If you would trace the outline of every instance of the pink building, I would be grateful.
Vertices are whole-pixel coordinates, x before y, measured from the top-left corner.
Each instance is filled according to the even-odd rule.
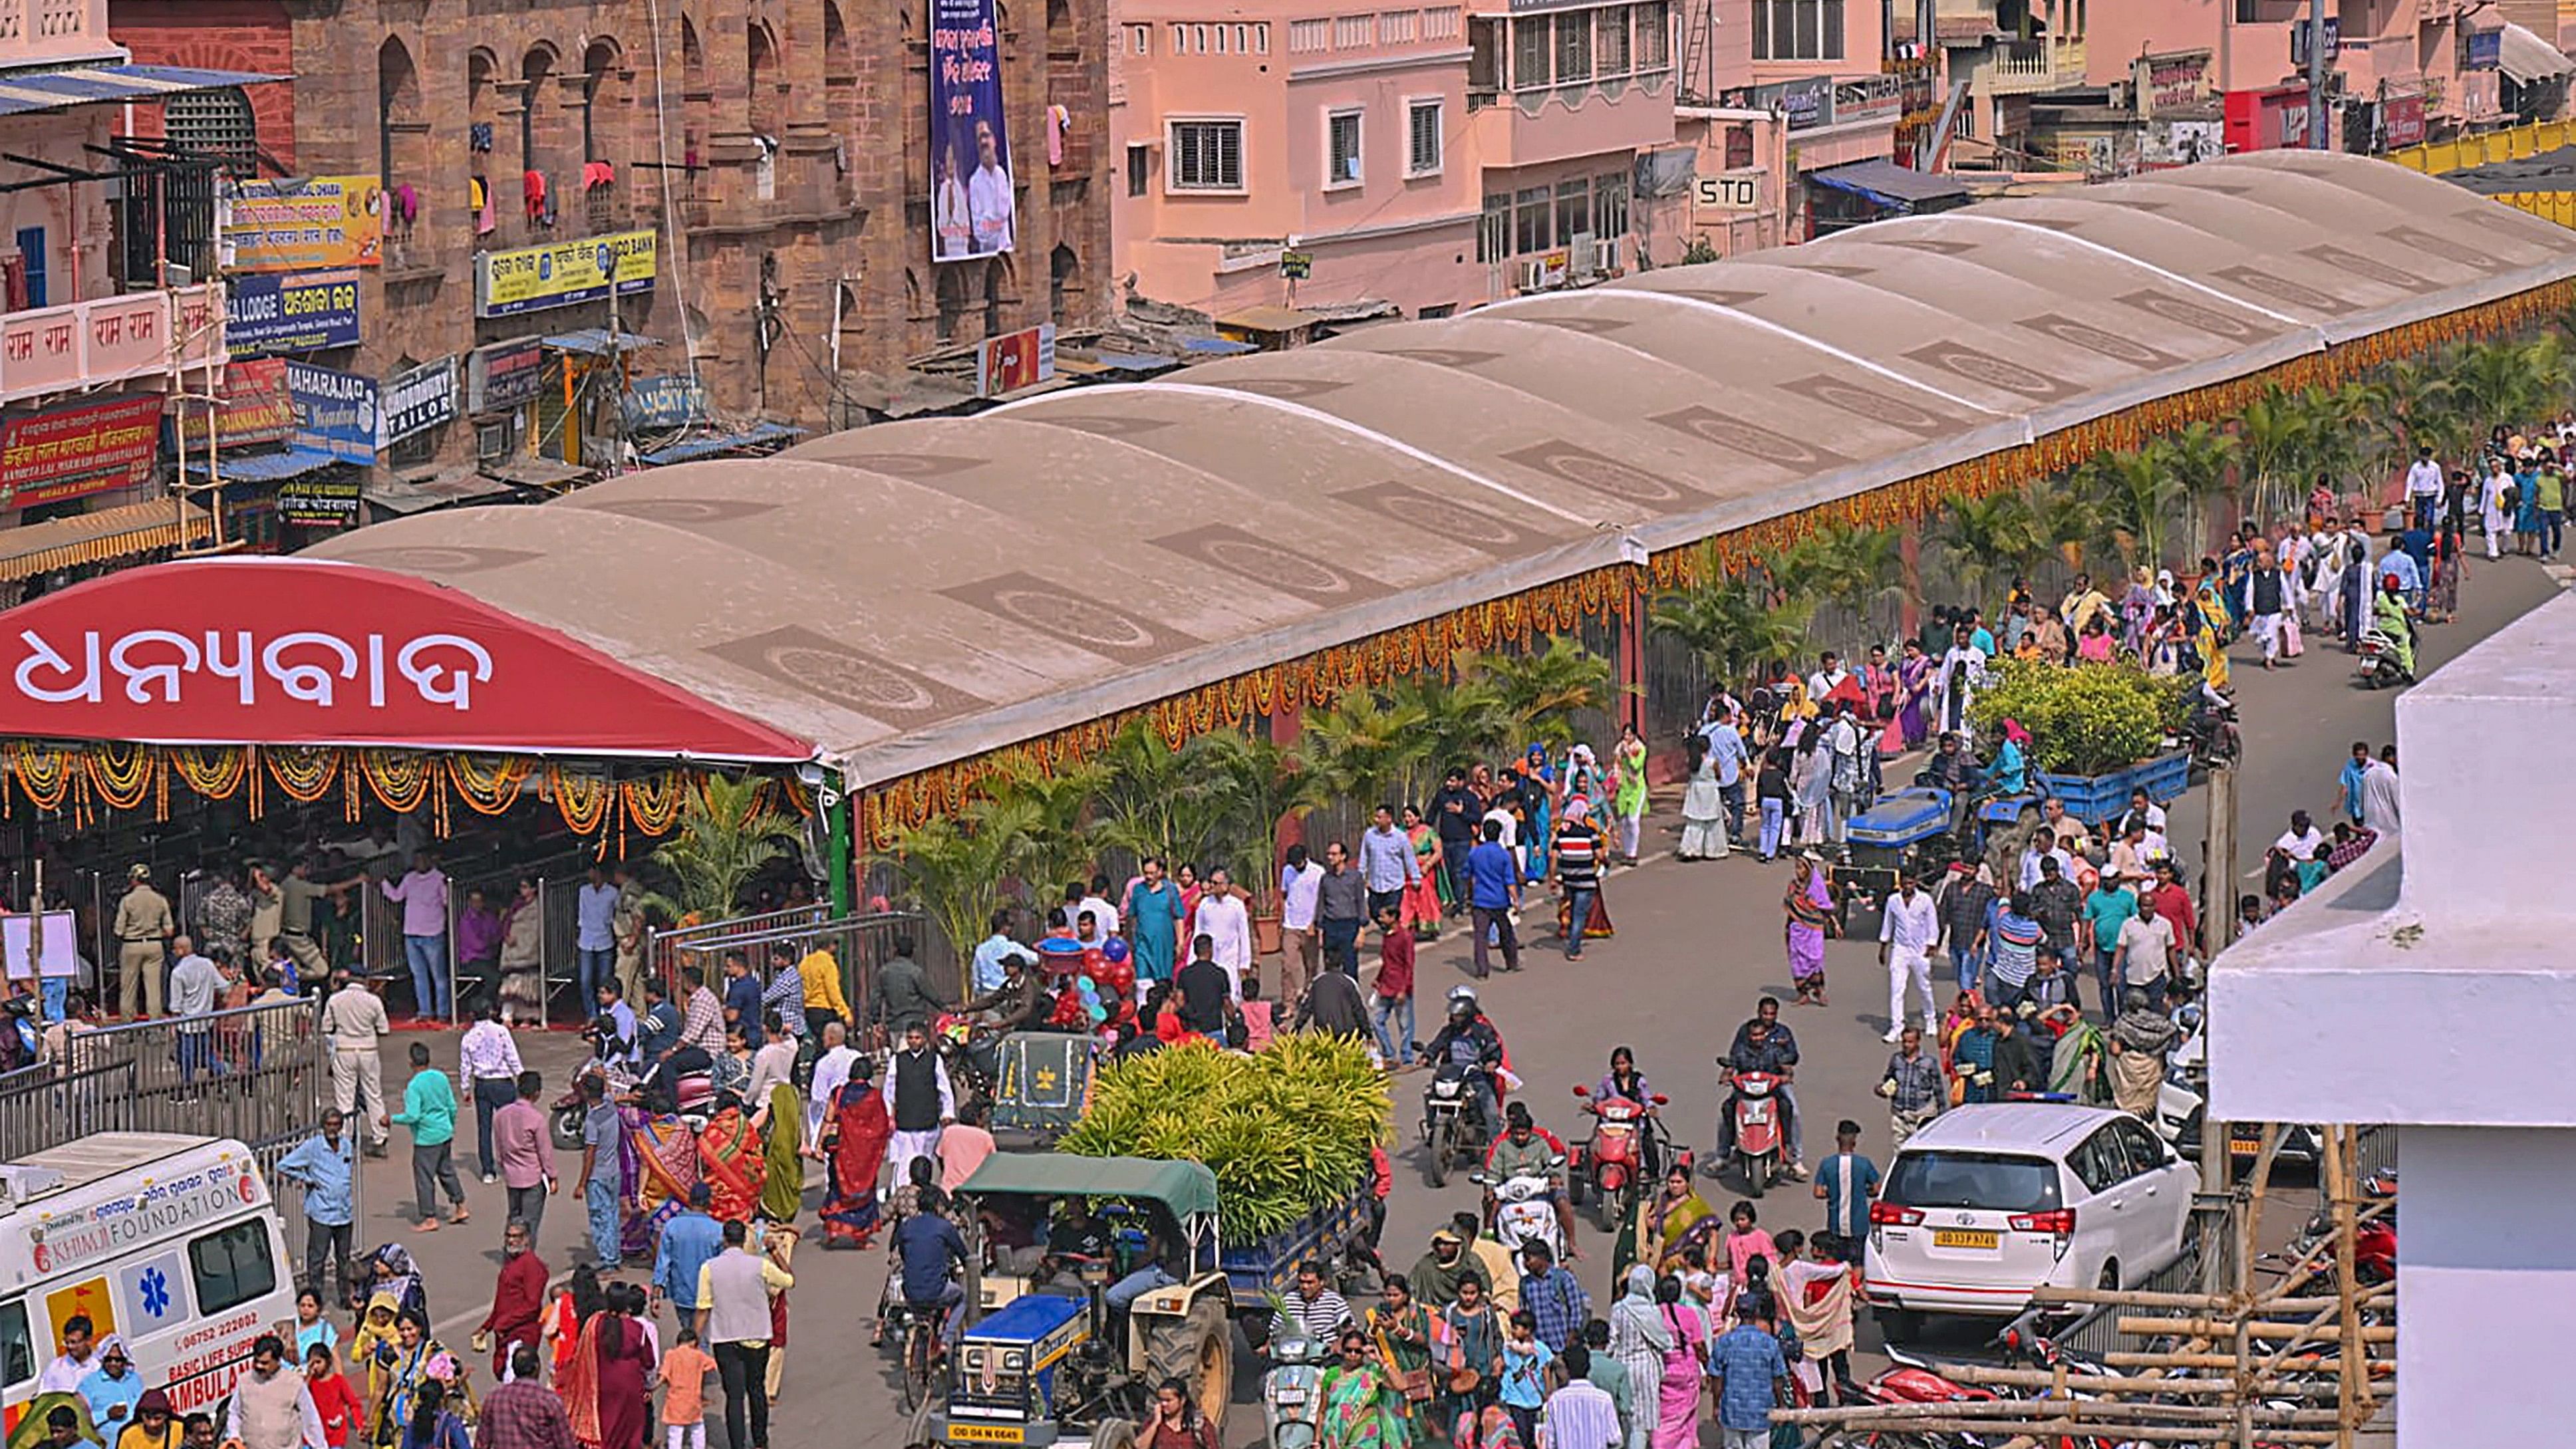
[[[2307,108],[2304,67],[2294,60],[2295,35],[2309,14],[2309,0],[2127,0],[2090,7],[2086,75],[2096,85],[2126,80],[2141,54],[2209,50],[2209,84],[2226,109],[2228,150],[2266,149],[2299,143]],[[2335,33],[2327,68],[2340,73],[2342,97],[2383,107],[2409,131],[2428,125],[2437,131],[2497,117],[2497,77],[2492,49],[2479,58],[2473,36],[2501,31],[2505,17],[2493,0],[2339,0],[2325,8]]]
[[[1527,289],[1574,284],[1638,265],[1633,185],[1639,154],[1674,142],[1675,28],[1669,0],[1505,0],[1352,13],[1318,13],[1300,0],[1118,0],[1111,91],[1112,139],[1124,158],[1112,229],[1118,270],[1137,294],[1221,315],[1247,307],[1390,300],[1409,314],[1438,316]]]

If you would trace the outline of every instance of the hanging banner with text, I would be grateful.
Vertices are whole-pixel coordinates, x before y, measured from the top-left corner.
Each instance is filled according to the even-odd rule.
[[[557,244],[478,254],[475,260],[475,304],[477,317],[501,317],[601,299],[608,295],[612,275],[618,295],[646,294],[654,289],[658,263],[656,233],[646,228]]]
[[[1013,251],[1016,230],[1015,203],[999,66],[995,0],[930,0],[930,152],[932,159],[933,258],[942,262],[984,258]]]
[[[286,363],[281,359],[235,359],[226,366],[224,380],[218,392],[216,438],[219,449],[285,443],[295,431],[295,415],[285,382]],[[201,454],[206,444],[209,412],[200,402],[191,399],[179,405],[176,431],[184,449]]]
[[[359,273],[352,268],[317,272],[248,274],[232,278],[225,332],[228,349],[236,357],[310,351],[354,345],[360,341]]]
[[[220,260],[227,272],[270,272],[329,267],[381,266],[383,258],[383,189],[375,176],[321,176],[227,182],[219,208]]]
[[[291,361],[286,362],[286,382],[296,418],[295,445],[327,453],[341,461],[371,465],[376,457],[380,425],[379,386],[375,379]]]
[[[159,394],[137,394],[69,405],[0,419],[0,507],[24,508],[146,482],[151,478],[159,452],[163,400]]]

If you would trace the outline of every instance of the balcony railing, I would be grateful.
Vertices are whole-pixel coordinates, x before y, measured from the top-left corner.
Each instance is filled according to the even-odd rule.
[[[176,347],[183,365],[198,366],[223,360],[222,322],[224,307],[220,284],[210,283],[164,292],[148,290],[0,316],[0,400],[13,401],[133,378],[167,374]]]
[[[2068,39],[2009,40],[1998,45],[1980,71],[1988,92],[1996,94],[2014,94],[2044,91],[2083,83],[2086,73],[2085,43],[2080,37]]]

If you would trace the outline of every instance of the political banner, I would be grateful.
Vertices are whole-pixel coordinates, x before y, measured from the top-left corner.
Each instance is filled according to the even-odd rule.
[[[1016,233],[1015,201],[999,71],[995,0],[931,0],[930,61],[930,143],[933,162],[933,256],[936,261],[972,260],[1012,252]]]
[[[316,272],[247,274],[232,278],[226,313],[225,340],[232,356],[239,357],[310,351],[357,344],[360,340],[359,273],[352,268]]]
[[[267,272],[329,267],[381,266],[383,258],[383,190],[378,177],[353,175],[281,178],[227,182],[219,210],[220,258],[227,273]]]

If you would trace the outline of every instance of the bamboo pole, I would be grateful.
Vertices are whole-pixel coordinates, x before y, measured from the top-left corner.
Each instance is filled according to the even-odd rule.
[[[2234,1319],[2168,1318],[2121,1315],[2115,1323],[2119,1332],[2147,1336],[2179,1334],[2220,1336],[2240,1331],[2240,1323]],[[2242,1331],[2251,1338],[2268,1342],[2300,1342],[2313,1339],[2331,1343],[2342,1341],[2345,1330],[2340,1324],[2329,1322],[2301,1323],[2264,1321],[2247,1314],[2241,1322]],[[2361,1343],[2394,1343],[2397,1329],[2392,1325],[2357,1325]],[[2320,1311],[2320,1319],[2333,1318],[2340,1310],[2332,1306]]]
[[[2129,1393],[2174,1394],[2196,1397],[2230,1393],[2233,1386],[2224,1380],[2212,1378],[2070,1374],[2065,1381],[2071,1391],[2105,1395]],[[1954,1382],[2024,1388],[2053,1388],[2057,1376],[2050,1372],[1963,1364],[1941,1364],[1933,1370]],[[2287,1385],[2273,1391],[2287,1397],[2327,1397],[2329,1391],[2318,1385]]]
[[[2202,1371],[2231,1371],[2237,1364],[2232,1353],[2210,1351],[2174,1351],[2152,1352],[2112,1351],[2101,1356],[2106,1367],[2168,1369]],[[2266,1361],[2265,1373],[2338,1373],[2341,1357],[2337,1353],[2282,1355]],[[2373,1371],[2393,1374],[2394,1365],[2387,1360],[2369,1359]]]
[[[2006,1399],[1983,1401],[1954,1401],[1937,1403],[1773,1409],[1773,1423],[1842,1425],[1852,1427],[1904,1425],[1927,1419],[1953,1418],[2044,1423],[2083,1420],[2103,1427],[2133,1416],[2197,1423],[2225,1424],[2239,1413],[2233,1407],[2106,1399]],[[2282,1409],[2266,1406],[2254,1410],[2259,1423],[2332,1427],[2338,1416],[2333,1408]]]
[[[2239,1301],[2233,1294],[2168,1293],[2147,1291],[2043,1287],[2034,1291],[2033,1300],[2045,1304],[2072,1304],[2191,1310],[2221,1313],[2232,1311]],[[2265,1312],[2310,1313],[2339,1306],[2339,1297],[2269,1298],[2257,1297],[2254,1305]]]

